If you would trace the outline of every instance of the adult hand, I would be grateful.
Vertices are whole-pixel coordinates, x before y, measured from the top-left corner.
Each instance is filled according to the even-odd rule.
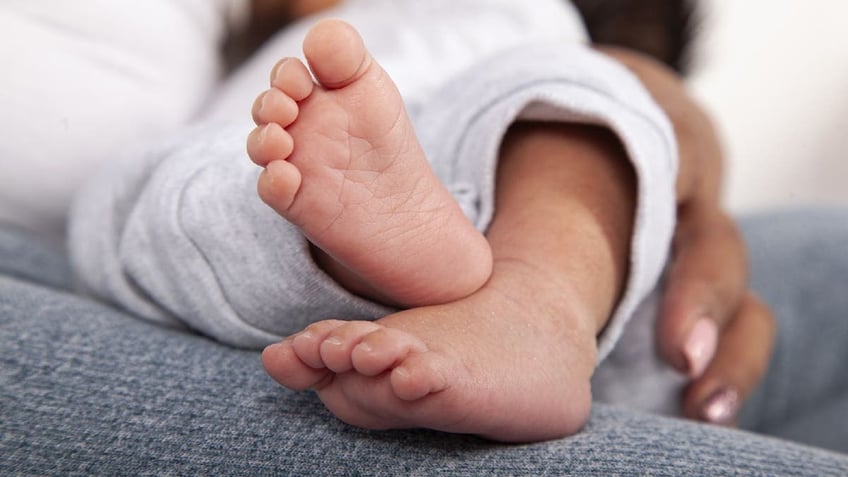
[[[657,341],[661,355],[672,365],[692,379],[683,397],[683,410],[686,417],[722,424],[733,424],[740,407],[765,373],[774,338],[774,322],[768,309],[747,289],[744,245],[731,219],[718,208],[698,205],[699,198],[684,198],[680,204],[671,265],[668,273],[664,301],[657,329]]]
[[[722,153],[719,140],[709,118],[688,94],[678,76],[658,62],[634,52],[617,48],[599,47],[601,51],[619,61],[636,74],[670,118],[678,141],[680,165],[677,184],[678,218],[663,304],[657,327],[657,342],[660,353],[668,363],[692,379],[683,397],[683,413],[690,418],[728,425],[734,424],[739,409],[766,371],[774,339],[774,320],[768,308],[747,290],[747,261],[744,243],[733,220],[723,211],[719,201],[722,170]]]

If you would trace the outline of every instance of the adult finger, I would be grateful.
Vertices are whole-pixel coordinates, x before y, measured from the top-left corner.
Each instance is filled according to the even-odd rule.
[[[742,405],[762,378],[767,369],[775,335],[775,322],[769,309],[757,298],[748,292],[736,316],[725,328],[722,334],[717,354],[702,376],[691,383],[684,394],[683,401],[684,415],[691,418],[722,425],[733,425]]]
[[[673,256],[666,279],[665,294],[657,326],[657,341],[660,355],[675,368],[693,378],[700,376],[714,356],[722,330],[735,315],[747,288],[747,273],[746,256],[744,244],[732,219],[717,208],[711,207],[700,208],[694,203],[685,208],[681,208],[673,245]]]

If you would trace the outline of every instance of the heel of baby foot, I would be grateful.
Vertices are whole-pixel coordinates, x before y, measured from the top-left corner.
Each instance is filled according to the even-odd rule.
[[[456,267],[463,272],[457,276],[457,283],[448,290],[446,290],[447,294],[443,299],[445,303],[469,296],[484,286],[491,277],[493,269],[493,255],[489,241],[468,222],[465,243],[465,247],[460,248],[460,256],[455,263],[464,264],[460,267]]]
[[[431,249],[439,251],[437,256],[428,258],[426,265],[421,265],[430,270],[419,272],[417,281],[407,280],[410,289],[396,292],[393,297],[405,306],[414,307],[449,303],[469,296],[482,288],[491,277],[493,266],[493,256],[488,240],[469,223],[456,226],[450,240],[436,242]],[[463,215],[461,220],[467,222]]]
[[[525,416],[535,416],[535,418],[526,418],[518,423],[512,422],[508,425],[502,425],[476,433],[481,437],[502,442],[515,443],[523,443],[555,440],[573,436],[582,430],[588,422],[591,414],[591,394],[588,382],[580,389],[571,388],[565,397],[561,397],[551,405],[543,406],[545,413],[529,412]]]

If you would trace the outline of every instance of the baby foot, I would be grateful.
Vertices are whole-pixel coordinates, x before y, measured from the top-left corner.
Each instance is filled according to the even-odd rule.
[[[589,382],[595,364],[594,331],[578,325],[573,310],[563,309],[561,297],[554,300],[539,299],[538,287],[528,291],[523,283],[533,283],[533,271],[507,279],[496,274],[482,289],[468,298],[443,305],[408,310],[373,322],[322,321],[309,326],[306,330],[264,350],[262,358],[265,368],[274,379],[293,390],[314,389],[330,411],[348,424],[374,429],[422,427],[458,433],[468,433],[503,441],[523,442],[556,438],[575,433],[587,420],[591,402]],[[552,290],[550,296],[561,296],[561,290]]]
[[[354,291],[393,303],[409,306],[447,302],[471,294],[487,280],[491,271],[491,252],[485,239],[470,223],[430,167],[416,137],[396,86],[365,48],[362,39],[352,27],[338,20],[326,20],[316,25],[305,38],[303,48],[311,70],[317,80],[315,85],[306,66],[297,59],[283,59],[272,71],[272,87],[257,98],[253,113],[257,126],[248,139],[248,151],[253,161],[265,168],[258,185],[259,195],[268,205],[293,224],[332,260],[318,254],[316,258],[332,276]]]

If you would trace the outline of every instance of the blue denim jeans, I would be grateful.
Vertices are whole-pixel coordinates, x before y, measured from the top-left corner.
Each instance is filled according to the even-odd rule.
[[[502,445],[467,436],[425,431],[373,432],[352,428],[334,419],[310,393],[295,393],[279,387],[263,373],[257,353],[225,347],[205,338],[148,324],[70,291],[69,273],[63,254],[16,231],[0,230],[0,474],[99,475],[184,474],[233,475],[615,475],[848,475],[848,444],[848,292],[848,210],[769,214],[741,221],[751,249],[753,287],[773,308],[779,321],[778,341],[770,371],[742,414],[741,426],[749,431],[733,430],[597,404],[585,429],[571,438],[528,445]]]

